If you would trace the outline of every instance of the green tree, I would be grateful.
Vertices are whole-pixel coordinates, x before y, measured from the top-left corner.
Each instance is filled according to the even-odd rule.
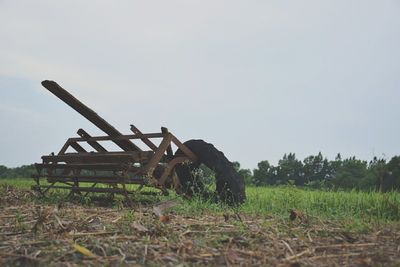
[[[318,155],[314,156],[310,156],[304,159],[303,163],[304,183],[305,184],[307,184],[314,181],[324,181],[329,178],[332,174],[332,169],[327,159],[323,157],[321,152],[319,152]]]
[[[387,167],[387,172],[384,177],[382,185],[382,190],[385,191],[396,190],[400,190],[400,156],[395,156],[388,162]]]
[[[342,166],[343,162],[342,158],[340,153],[339,152],[336,156],[334,161],[331,161],[329,162],[330,168],[334,175],[336,173],[338,169]]]
[[[272,185],[276,184],[276,168],[271,165],[270,164],[267,160],[265,160],[258,163],[257,168],[253,170],[253,181],[254,185],[259,186],[268,185]]]
[[[250,185],[253,184],[253,177],[252,173],[250,169],[241,169],[240,163],[235,161],[236,162],[233,162],[234,167],[237,172],[243,177],[246,185]]]
[[[337,167],[335,174],[331,181],[335,187],[340,188],[347,189],[360,188],[361,182],[362,180],[367,178],[368,176],[367,162],[365,161],[359,160],[354,157],[341,161],[341,165]]]
[[[303,166],[302,162],[297,159],[295,155],[295,153],[288,153],[290,154],[285,154],[281,160],[280,159],[278,164],[277,171],[277,184],[288,184],[290,180],[294,181],[295,185],[299,185],[300,186],[304,185],[304,177]]]
[[[5,166],[1,165],[0,166],[0,178],[6,178],[6,175],[9,169]]]
[[[30,178],[36,171],[35,166],[33,165],[22,165],[24,166],[13,168],[8,168],[4,166],[0,166],[0,178]]]
[[[386,160],[384,159],[379,159],[375,156],[373,160],[369,162],[368,171],[368,176],[360,182],[360,188],[364,190],[378,190],[383,193],[384,187],[383,189],[385,176],[387,173],[387,167]]]

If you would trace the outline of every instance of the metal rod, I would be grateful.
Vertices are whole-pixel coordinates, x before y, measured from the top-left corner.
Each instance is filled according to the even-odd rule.
[[[133,135],[124,135],[117,137],[103,136],[99,136],[87,138],[69,138],[69,140],[67,141],[74,142],[79,142],[98,141],[113,141],[113,142],[121,140],[135,139],[148,138],[161,138],[165,135],[161,133],[149,133],[147,134],[142,134],[141,136]]]
[[[138,192],[134,191],[125,191],[121,188],[112,188],[88,187],[84,187],[64,186],[57,186],[53,185],[56,184],[54,183],[51,185],[42,185],[38,187],[42,188],[46,188],[45,192],[46,192],[50,189],[58,189],[77,190],[84,192],[89,192],[110,193],[115,193],[124,194],[126,193],[131,194],[135,194]],[[145,192],[141,192],[142,195],[158,195],[158,193],[156,192],[149,191]]]
[[[170,144],[167,149],[167,153],[168,157],[173,158],[174,155],[173,154],[172,146]],[[164,127],[161,127],[161,132],[164,134],[168,134],[169,132],[168,128]]]
[[[107,150],[101,145],[98,142],[94,141],[88,141],[87,143],[95,149],[96,151],[101,152],[107,152]],[[87,139],[93,137],[87,133],[87,132],[82,129],[79,129],[77,132],[77,134],[83,138]]]
[[[64,169],[68,168],[71,169],[92,170],[100,170],[104,171],[108,170],[115,171],[125,170],[128,166],[127,164],[117,163],[95,163],[89,164],[79,163],[57,164],[52,163],[50,164],[36,164],[36,168],[44,169],[42,168],[44,168],[52,170],[59,169]]]
[[[73,142],[69,145],[78,152],[81,153],[87,153],[87,152],[82,146],[75,142]]]
[[[103,131],[107,134],[112,137],[118,137],[122,135],[120,132],[95,112],[80,101],[60,86],[54,81],[45,80],[42,83],[43,86],[52,93],[68,105]],[[125,151],[140,151],[140,148],[139,148],[129,140],[114,140],[112,141]]]
[[[138,137],[150,148],[154,151],[158,150],[157,149],[157,146],[146,137],[144,137],[142,132],[136,127],[133,125],[131,125],[131,131]]]
[[[138,162],[142,159],[146,159],[151,158],[154,154],[153,150],[148,152],[119,152],[112,153],[114,152],[102,153],[70,153],[62,155],[52,156],[42,156],[44,163],[52,162],[56,162],[77,163],[75,162],[84,163],[119,163]]]

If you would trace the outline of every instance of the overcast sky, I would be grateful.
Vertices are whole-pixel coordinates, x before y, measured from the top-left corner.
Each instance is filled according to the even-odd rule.
[[[40,156],[60,149],[67,138],[75,135],[77,129],[83,128],[92,134],[102,134],[89,122],[41,87],[40,82],[46,79],[54,80],[96,111],[122,132],[129,134],[129,125],[134,124],[144,132],[157,132],[160,126],[166,126],[182,141],[198,138],[211,142],[231,159],[239,161],[243,167],[254,168],[260,160],[268,160],[275,164],[285,153],[294,152],[300,159],[320,151],[331,160],[339,151],[343,157],[354,156],[368,161],[374,156],[389,158],[400,153],[400,0],[263,1],[259,0],[143,1],[34,1],[0,0],[0,165],[15,166],[40,161]]]

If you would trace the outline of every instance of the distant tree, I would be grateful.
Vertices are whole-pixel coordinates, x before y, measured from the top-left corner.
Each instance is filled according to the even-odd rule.
[[[0,178],[5,178],[5,174],[7,173],[8,169],[6,166],[0,165]]]
[[[395,156],[388,162],[387,167],[387,171],[383,179],[382,184],[382,191],[399,190],[400,190],[400,156]]]
[[[13,168],[8,168],[4,166],[0,166],[0,177],[3,178],[30,178],[36,171],[34,165],[24,165],[24,166]]]
[[[268,185],[272,185],[276,184],[276,168],[270,165],[270,163],[266,160],[265,160],[258,163],[258,168],[254,169],[253,172],[253,181],[254,185],[259,186]]]
[[[331,172],[336,173],[338,169],[342,166],[343,162],[342,158],[340,153],[338,153],[333,161],[330,161],[329,163],[331,171]],[[331,176],[330,178],[332,178]]]
[[[332,174],[332,169],[330,165],[328,160],[326,158],[324,159],[321,152],[319,152],[318,155],[314,156],[310,156],[304,159],[303,163],[304,183],[309,183],[315,181],[323,181],[330,177]]]
[[[250,169],[241,169],[240,163],[235,161],[236,162],[233,162],[234,167],[237,172],[243,177],[246,185],[250,185],[253,184],[253,177],[252,173]]]
[[[266,160],[259,162],[252,175],[251,171],[247,169],[241,169],[239,162],[234,162],[234,166],[239,173],[243,176],[247,184],[253,184],[257,186],[295,184],[297,186],[304,186],[318,189],[331,190],[335,188],[342,189],[377,190],[383,192],[393,190],[400,190],[400,156],[395,156],[387,163],[385,159],[379,159],[375,157],[369,162],[357,159],[353,156],[344,160],[339,152],[333,161],[328,161],[320,152],[316,155],[311,155],[307,157],[302,161],[298,160],[294,153],[284,154],[283,158],[279,161],[277,166],[273,166]]]
[[[359,189],[360,187],[361,180],[367,178],[368,176],[367,162],[365,161],[359,160],[354,157],[341,161],[341,166],[336,166],[335,174],[331,181],[335,187],[340,188],[347,189],[351,189],[355,188]]]
[[[290,180],[294,181],[294,184],[300,186],[304,185],[305,181],[304,177],[303,166],[302,162],[297,159],[295,155],[295,153],[288,153],[290,154],[285,154],[281,160],[279,160],[277,170],[277,184],[288,184]]]
[[[373,160],[369,162],[368,169],[368,176],[360,182],[360,188],[364,190],[378,190],[383,193],[384,187],[384,179],[388,172],[387,167],[386,160],[384,159],[379,159],[375,156]]]

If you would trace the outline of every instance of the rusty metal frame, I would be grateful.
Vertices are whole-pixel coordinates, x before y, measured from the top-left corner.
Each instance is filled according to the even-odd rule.
[[[174,170],[177,165],[186,162],[193,162],[197,161],[196,155],[173,135],[167,128],[161,126],[161,132],[151,133],[142,133],[136,126],[131,125],[130,129],[133,134],[127,135],[122,134],[106,121],[56,83],[51,81],[43,81],[43,86],[107,134],[103,136],[92,136],[83,129],[77,131],[78,137],[69,138],[64,144],[58,153],[42,156],[42,163],[36,163],[37,174],[33,175],[36,184],[33,188],[44,194],[51,189],[68,189],[71,194],[92,193],[117,193],[125,195],[137,193],[146,186],[158,188],[165,195],[170,187],[177,189],[180,185],[176,178]],[[100,142],[114,142],[119,147],[120,151],[108,151]],[[172,143],[182,151],[183,155],[175,157],[172,148]],[[143,142],[150,150],[143,150],[134,142]],[[84,148],[83,143],[88,144],[95,151],[88,151]],[[131,184],[139,185],[138,189],[132,189],[127,186]],[[49,184],[42,184],[40,179],[46,179]],[[161,139],[158,146],[154,139]],[[105,184],[109,187],[97,187]],[[70,148],[75,152],[68,152]]]
[[[135,127],[136,135],[123,135],[117,138],[106,136],[97,136],[93,137],[86,133],[84,137],[76,138],[69,138],[65,143],[57,155],[48,155],[42,156],[42,163],[35,164],[38,174],[33,176],[37,184],[36,189],[41,189],[44,194],[50,189],[67,189],[74,193],[87,192],[99,192],[120,193],[126,195],[134,192],[126,188],[128,184],[137,184],[142,186],[149,186],[157,188],[165,193],[167,186],[177,184],[173,181],[174,169],[176,165],[186,162],[193,162],[197,160],[196,156],[170,132],[166,131],[159,133],[143,134]],[[112,152],[108,151],[97,142],[100,141],[114,141],[116,140],[140,140],[152,149],[148,151],[126,151]],[[172,144],[175,144],[184,154],[183,156],[173,157]],[[86,151],[79,143],[86,143],[92,146],[96,151],[90,152]],[[105,185],[121,185],[123,188],[104,188],[98,189],[97,185]],[[114,174],[81,174],[82,171],[99,172],[111,172]],[[38,182],[40,178],[45,178],[50,185],[42,185]],[[158,147],[151,139],[162,138]],[[155,174],[157,167],[162,169],[161,175],[157,177]],[[88,183],[91,185],[84,187],[78,183]],[[73,148],[76,152],[66,152],[69,148]],[[62,186],[57,184],[62,182]],[[81,134],[84,130],[80,129]]]

